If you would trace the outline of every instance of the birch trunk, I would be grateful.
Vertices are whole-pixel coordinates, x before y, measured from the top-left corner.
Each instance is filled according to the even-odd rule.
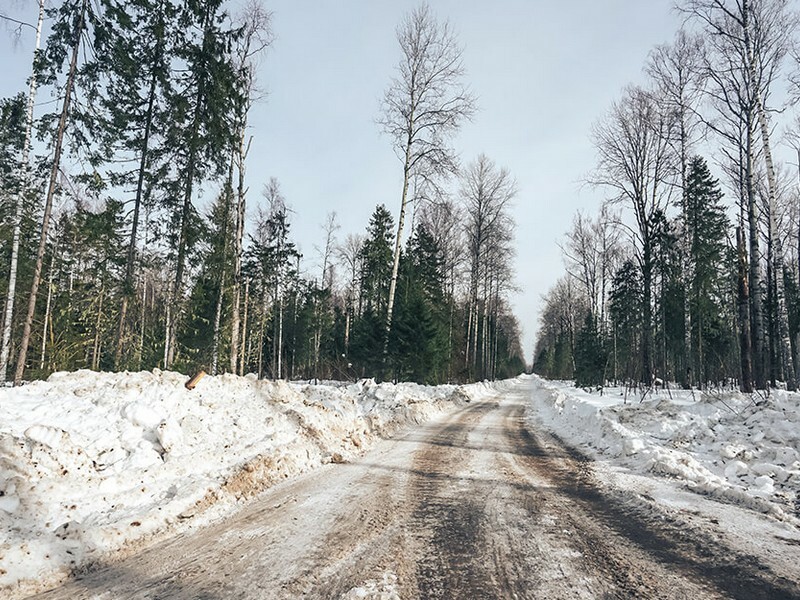
[[[401,200],[401,205],[398,220],[394,251],[392,272],[387,305],[387,312],[384,336],[383,360],[385,365],[388,353],[389,336],[391,328],[394,303],[399,267],[400,254],[405,214],[408,201],[408,196],[407,198],[409,183],[412,139],[409,131],[408,141],[405,154],[404,177]],[[409,121],[413,124],[413,111]]]
[[[246,355],[246,344],[250,341],[247,335],[248,321],[249,293],[249,278],[245,279],[244,300],[244,312],[242,322],[241,332],[240,355],[238,369],[238,374],[243,377],[244,373],[246,360],[249,356],[249,351]]]
[[[101,337],[100,333],[102,320],[105,291],[105,281],[103,280],[101,284],[97,316],[95,322],[95,337],[93,346],[92,363],[92,370],[98,371],[100,362]]]
[[[745,247],[744,234],[741,226],[736,229],[738,268],[738,319],[740,338],[740,355],[741,383],[740,388],[742,392],[750,394],[753,390],[753,372],[751,343],[750,310],[748,273],[747,256]]]
[[[778,323],[778,336],[780,344],[781,366],[788,390],[794,391],[798,388],[794,369],[785,292],[785,284],[783,275],[784,259],[782,243],[777,231],[776,216],[776,191],[777,187],[773,159],[772,159],[768,125],[764,107],[761,101],[760,95],[756,89],[756,104],[768,179],[769,211],[771,242],[773,246],[772,257],[773,262],[772,267],[775,279],[775,288]],[[754,71],[750,75],[754,77]]]

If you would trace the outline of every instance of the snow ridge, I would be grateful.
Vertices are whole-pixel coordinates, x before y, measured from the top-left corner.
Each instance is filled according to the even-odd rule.
[[[373,380],[315,385],[225,375],[204,378],[192,392],[184,389],[185,375],[157,370],[137,373],[56,372],[46,381],[0,390],[0,594],[33,592],[40,583],[66,577],[72,570],[111,553],[121,554],[167,532],[200,525],[230,512],[243,501],[276,483],[326,463],[348,461],[379,439],[494,392],[490,384],[427,387],[414,384],[376,384]]]
[[[554,431],[566,441],[589,451],[598,458],[607,458],[635,471],[659,473],[681,480],[691,490],[762,512],[782,521],[800,526],[800,394],[775,389],[767,399],[733,392],[711,395],[683,390],[661,391],[640,400],[624,403],[624,390],[617,388],[606,388],[603,394],[576,389],[567,382],[550,382],[537,377],[538,385],[547,391],[544,401],[531,405],[530,419]]]

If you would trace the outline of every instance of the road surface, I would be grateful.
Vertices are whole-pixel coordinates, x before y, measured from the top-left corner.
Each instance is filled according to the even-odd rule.
[[[232,517],[206,528],[178,536],[116,562],[96,566],[59,588],[35,597],[45,599],[103,598],[256,599],[403,598],[418,599],[699,598],[800,598],[798,578],[777,572],[758,558],[727,548],[724,541],[639,495],[609,488],[596,480],[591,462],[543,431],[528,431],[524,417],[525,407],[539,391],[528,381],[491,401],[471,404],[402,438],[385,441],[354,463],[330,465],[277,487]]]

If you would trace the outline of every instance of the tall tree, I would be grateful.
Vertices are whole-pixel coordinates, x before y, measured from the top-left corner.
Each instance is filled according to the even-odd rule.
[[[675,161],[668,144],[675,124],[674,115],[664,111],[655,103],[651,94],[639,87],[628,87],[621,100],[615,103],[606,118],[593,128],[593,138],[599,154],[598,167],[593,182],[606,187],[614,194],[612,200],[624,202],[633,212],[636,224],[637,257],[642,273],[644,301],[641,381],[648,385],[653,377],[653,280],[656,221],[662,215],[669,201],[670,180],[675,176]]]
[[[6,381],[11,344],[11,336],[16,295],[16,287],[22,219],[25,198],[29,191],[31,180],[29,158],[33,129],[33,112],[38,83],[35,71],[30,78],[25,117],[25,130],[19,167],[22,172],[16,192],[16,201],[13,215],[12,234],[12,243],[6,300],[3,323],[2,342],[0,342],[0,384]],[[39,0],[34,50],[34,64],[39,51],[45,10],[44,0]]]
[[[681,196],[681,253],[683,284],[684,347],[682,354],[682,367],[679,371],[684,387],[690,386],[688,363],[692,354],[691,315],[687,291],[692,265],[688,257],[689,247],[685,190],[690,147],[695,139],[694,131],[699,123],[696,113],[702,90],[702,43],[699,37],[681,28],[672,44],[657,46],[651,53],[647,67],[647,71],[655,86],[658,100],[669,111],[675,114],[677,123],[670,141],[679,157]]]
[[[238,175],[234,212],[233,247],[233,291],[231,319],[230,371],[237,373],[237,360],[240,354],[240,310],[242,279],[242,258],[246,204],[245,166],[250,144],[246,139],[248,115],[257,94],[255,75],[259,57],[272,41],[272,35],[270,27],[271,14],[262,7],[258,0],[251,0],[244,8],[242,32],[236,46],[235,53],[237,73],[237,83],[240,93],[235,99],[236,103],[234,116],[235,134],[235,157]]]
[[[402,54],[397,76],[385,92],[382,113],[379,122],[393,140],[395,152],[403,163],[403,182],[400,207],[395,238],[392,270],[385,321],[386,341],[391,326],[406,208],[410,200],[409,185],[413,177],[430,185],[437,185],[437,179],[455,172],[456,164],[454,151],[447,145],[448,140],[475,111],[475,102],[462,82],[465,73],[462,62],[462,51],[448,23],[438,23],[427,4],[423,4],[406,16],[396,32]]]
[[[726,287],[728,277],[726,260],[727,256],[727,245],[726,240],[729,224],[721,202],[722,196],[718,181],[713,178],[704,160],[700,157],[693,157],[689,164],[686,192],[687,212],[687,223],[690,242],[690,255],[693,268],[690,284],[690,302],[692,311],[693,363],[698,382],[703,383],[708,381],[713,348],[709,341],[715,331],[724,325],[719,323],[725,311],[726,296],[720,297],[720,290]]]
[[[66,78],[63,100],[54,138],[53,157],[44,205],[40,235],[28,305],[15,372],[14,385],[20,385],[24,373],[42,271],[53,204],[61,160],[64,136],[69,116],[70,103],[78,69],[78,60],[86,25],[87,0],[80,0],[76,2],[66,2],[55,12],[56,20],[52,26],[52,33],[48,43],[47,54],[41,63],[37,65],[37,77],[43,77],[45,82],[53,82],[61,68],[68,52],[70,57]]]
[[[483,347],[481,343],[485,320],[493,286],[504,281],[505,272],[510,266],[510,242],[512,238],[513,223],[510,213],[511,203],[517,192],[516,183],[506,169],[497,167],[486,155],[481,155],[470,164],[462,175],[461,196],[465,214],[464,225],[469,266],[469,290],[468,294],[465,360],[471,376],[480,376],[485,366]]]
[[[174,278],[169,301],[165,356],[165,366],[170,367],[175,359],[177,335],[182,314],[184,281],[186,273],[189,245],[193,237],[192,224],[196,219],[194,196],[196,184],[205,177],[222,173],[227,165],[228,151],[232,145],[233,114],[232,109],[240,92],[237,86],[237,73],[232,56],[232,45],[241,32],[228,26],[228,16],[222,9],[222,0],[190,0],[183,7],[179,20],[184,37],[178,45],[177,58],[187,64],[174,88],[179,91],[171,98],[175,108],[168,133],[169,144],[176,150],[174,161],[177,173],[176,189],[180,202],[174,215],[177,233]]]

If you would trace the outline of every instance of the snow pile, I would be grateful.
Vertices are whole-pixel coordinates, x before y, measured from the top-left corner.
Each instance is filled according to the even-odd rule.
[[[683,481],[693,490],[762,511],[783,520],[799,522],[800,512],[800,394],[776,390],[767,398],[731,392],[709,395],[687,391],[661,391],[624,403],[624,390],[617,388],[606,388],[603,395],[569,387],[568,383],[537,381],[547,394],[537,394],[531,413],[533,418],[569,443],[590,449],[597,457],[608,457],[629,468],[669,475]]]
[[[420,423],[464,403],[492,392],[488,385],[426,387],[413,384],[377,384],[371,380],[350,384],[312,385],[272,382],[229,375],[204,378],[192,392],[184,389],[185,375],[156,370],[138,373],[56,373],[47,380],[16,388],[0,388],[0,588],[65,573],[70,569],[164,531],[199,523],[231,510],[236,503],[285,478],[289,478],[324,463],[347,461],[379,437],[389,436],[408,425]]]
[[[368,580],[361,586],[353,588],[341,597],[341,600],[401,600],[397,585],[398,578],[393,572],[387,571],[383,575],[381,580]]]

